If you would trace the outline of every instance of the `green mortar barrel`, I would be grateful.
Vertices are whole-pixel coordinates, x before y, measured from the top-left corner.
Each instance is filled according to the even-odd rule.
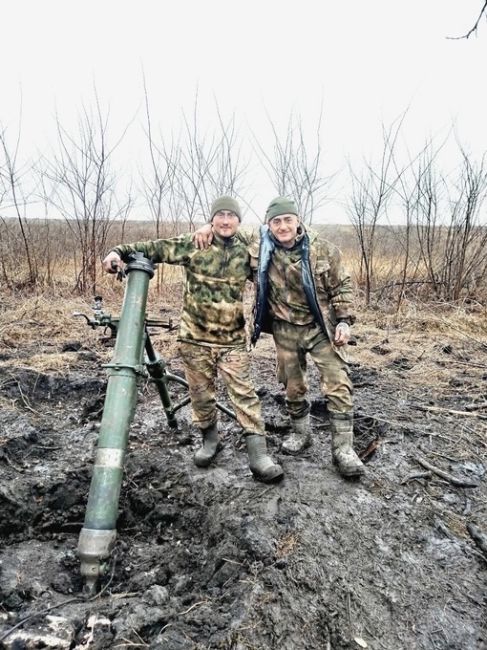
[[[129,430],[135,410],[137,394],[137,378],[143,371],[144,363],[145,315],[149,282],[154,273],[152,262],[136,253],[125,269],[128,276],[112,362],[108,364],[109,374],[107,389],[84,524],[79,537],[78,550],[81,566],[81,573],[85,580],[88,591],[94,591],[100,572],[100,561],[109,557],[115,541],[119,499],[123,475],[123,465]]]

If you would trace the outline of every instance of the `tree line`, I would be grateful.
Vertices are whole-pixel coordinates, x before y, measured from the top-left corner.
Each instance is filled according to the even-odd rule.
[[[97,97],[93,107],[80,110],[76,132],[70,132],[56,116],[57,143],[53,154],[30,162],[21,159],[21,130],[14,133],[0,126],[0,281],[8,289],[34,290],[59,283],[69,268],[71,289],[81,294],[96,294],[101,260],[109,246],[134,235],[133,208],[143,202],[150,226],[145,226],[142,238],[155,238],[193,229],[206,218],[213,198],[224,193],[235,196],[251,211],[250,165],[254,165],[267,178],[275,193],[293,197],[306,224],[313,226],[331,195],[334,177],[323,173],[325,159],[322,146],[322,110],[309,139],[299,116],[291,115],[282,134],[268,115],[269,145],[265,145],[252,132],[246,136],[253,143],[251,155],[243,149],[243,137],[234,115],[225,120],[216,104],[212,132],[202,130],[197,95],[190,115],[182,112],[179,135],[164,136],[155,126],[147,90],[144,95],[144,134],[148,164],[131,183],[122,182],[122,170],[116,168],[115,154],[123,140],[125,131],[113,138],[108,111],[103,110]],[[345,186],[344,206],[350,221],[344,245],[355,260],[354,277],[367,305],[386,300],[399,309],[405,300],[424,299],[451,302],[484,300],[487,276],[487,232],[485,210],[487,179],[485,156],[474,157],[457,141],[455,167],[445,172],[440,162],[442,151],[454,141],[453,131],[441,141],[431,138],[416,152],[405,155],[402,129],[407,112],[383,129],[378,154],[340,170]],[[343,238],[343,228],[327,229],[331,240]],[[162,287],[164,268],[158,271],[157,286]]]

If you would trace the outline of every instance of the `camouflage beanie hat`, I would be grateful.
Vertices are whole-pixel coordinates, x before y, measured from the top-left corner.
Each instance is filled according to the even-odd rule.
[[[237,216],[240,222],[241,220],[241,211],[240,206],[236,199],[226,195],[225,195],[218,198],[212,203],[210,221],[212,221],[216,213],[222,210],[226,210],[234,212]]]
[[[292,214],[298,216],[298,211],[295,202],[291,199],[284,197],[280,196],[272,200],[268,207],[266,212],[265,219],[267,223],[275,217],[285,214]]]

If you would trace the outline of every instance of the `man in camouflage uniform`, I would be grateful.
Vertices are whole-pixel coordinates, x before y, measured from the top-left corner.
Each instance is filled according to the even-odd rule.
[[[306,377],[306,355],[309,354],[319,370],[321,389],[327,399],[332,438],[333,459],[342,475],[349,477],[363,475],[364,466],[353,449],[353,414],[352,385],[348,375],[345,346],[350,337],[350,327],[353,323],[351,279],[342,263],[340,251],[332,244],[307,231],[300,220],[294,202],[284,197],[278,197],[270,203],[266,213],[267,228],[262,226],[260,241],[250,245],[251,265],[256,271],[256,299],[252,343],[256,342],[262,330],[273,333],[277,353],[278,379],[285,385],[287,409],[291,419],[292,432],[283,442],[283,451],[296,455],[310,444],[309,402],[306,398],[308,387]]]
[[[141,252],[154,262],[185,266],[186,276],[179,333],[180,351],[188,383],[193,413],[193,422],[202,430],[203,444],[193,458],[198,467],[208,467],[220,448],[217,424],[216,397],[216,377],[218,372],[225,383],[239,423],[244,431],[251,472],[258,480],[269,482],[283,478],[282,468],[273,462],[267,453],[264,423],[261,414],[261,406],[250,376],[250,362],[246,344],[245,324],[243,310],[243,294],[246,282],[251,277],[250,260],[247,246],[236,235],[241,219],[241,211],[237,200],[224,195],[213,202],[211,210],[213,241],[208,250],[200,250],[193,244],[192,235],[188,234],[177,237],[117,246],[103,260],[103,269],[111,273],[134,252]]]

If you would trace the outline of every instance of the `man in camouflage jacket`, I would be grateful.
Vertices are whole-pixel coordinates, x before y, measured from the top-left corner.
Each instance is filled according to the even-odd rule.
[[[251,277],[250,260],[246,244],[236,236],[241,218],[240,206],[234,198],[223,196],[213,202],[211,210],[213,241],[208,250],[200,250],[194,245],[191,233],[177,237],[117,246],[103,260],[103,270],[111,273],[134,252],[141,252],[154,262],[182,265],[186,272],[181,319],[178,338],[192,405],[194,423],[202,430],[203,444],[193,458],[198,467],[208,467],[220,448],[217,424],[216,397],[216,377],[218,372],[225,383],[239,423],[245,433],[250,469],[256,478],[267,482],[279,480],[283,474],[281,467],[273,462],[267,453],[264,423],[261,414],[261,407],[250,376],[250,362],[247,349],[243,305],[243,294],[246,282]]]
[[[364,466],[353,449],[353,414],[352,385],[349,378],[345,348],[350,336],[350,327],[355,319],[352,310],[352,293],[350,276],[343,265],[340,251],[332,244],[307,231],[301,222],[294,202],[284,197],[278,197],[270,203],[266,213],[267,226],[262,226],[260,241],[250,244],[251,266],[256,272],[256,300],[254,312],[253,344],[262,331],[272,332],[276,346],[278,379],[285,385],[287,409],[291,419],[292,433],[283,441],[283,452],[297,454],[310,444],[309,403],[307,399],[306,358],[308,354],[319,369],[321,390],[327,399],[332,436],[332,449],[333,459],[342,475],[349,477],[363,474]]]

